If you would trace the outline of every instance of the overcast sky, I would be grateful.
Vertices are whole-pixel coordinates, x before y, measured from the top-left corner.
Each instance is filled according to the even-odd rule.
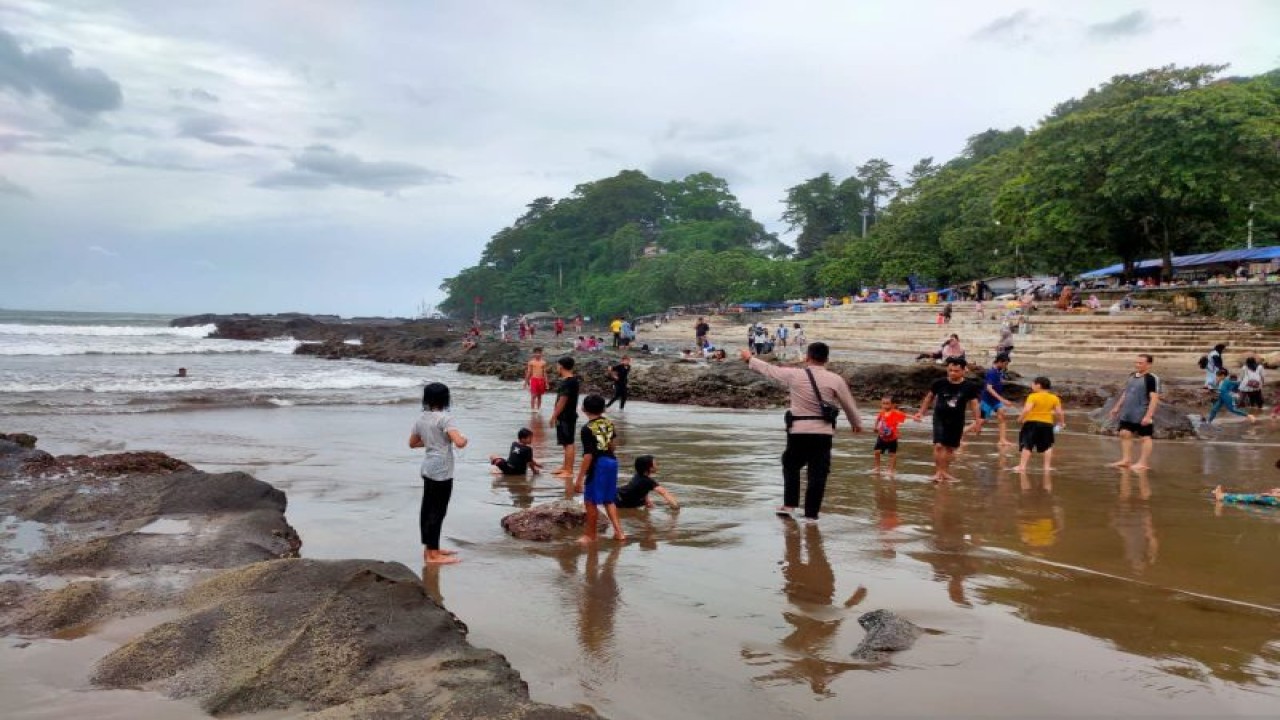
[[[723,176],[759,221],[779,232],[784,189],[826,171],[843,179],[869,157],[885,157],[902,172],[921,157],[952,158],[968,136],[992,127],[1033,126],[1055,105],[1117,75],[1167,64],[1230,63],[1232,74],[1251,75],[1280,66],[1280,1],[1061,2],[808,0],[777,2],[738,0],[483,0],[429,1],[221,0],[199,3],[164,0],[0,0],[0,307],[180,313],[305,311],[406,316],[442,299],[441,280],[476,262],[487,240],[539,196],[565,197],[575,185],[634,168],[665,180],[704,170]]]

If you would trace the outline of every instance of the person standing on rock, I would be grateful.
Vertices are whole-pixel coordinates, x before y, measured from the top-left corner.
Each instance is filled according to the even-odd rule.
[[[1148,469],[1153,448],[1154,416],[1159,404],[1161,386],[1159,378],[1149,371],[1154,360],[1150,354],[1139,354],[1135,362],[1135,371],[1128,379],[1124,389],[1109,414],[1110,418],[1118,421],[1118,433],[1121,441],[1122,457],[1110,466],[1140,470]],[[1141,438],[1141,449],[1137,464],[1132,464],[1131,457],[1134,436]]]
[[[588,419],[581,431],[581,440],[583,448],[582,462],[574,488],[575,493],[582,493],[585,510],[584,534],[578,539],[581,544],[593,544],[598,538],[598,517],[602,508],[613,529],[613,539],[619,542],[625,542],[627,538],[622,528],[616,506],[618,494],[617,480],[618,474],[618,463],[614,453],[616,441],[616,428],[604,414],[606,404],[603,397],[592,394],[583,399],[582,408]]]
[[[556,430],[557,444],[563,447],[563,465],[552,474],[557,477],[565,478],[567,487],[571,487],[571,481],[574,475],[575,455],[575,437],[578,399],[580,391],[580,381],[573,371],[575,363],[574,358],[566,356],[557,360],[557,371],[560,379],[557,394],[557,400],[549,424]]]
[[[808,345],[803,367],[778,367],[753,356],[748,349],[740,350],[740,356],[752,370],[785,385],[789,392],[789,408],[786,415],[787,440],[782,459],[784,487],[783,504],[776,510],[779,516],[792,517],[799,505],[800,471],[807,466],[808,481],[804,501],[804,520],[818,521],[830,468],[832,443],[836,425],[837,405],[844,410],[851,424],[851,431],[856,434],[862,431],[861,420],[847,383],[844,378],[826,368],[830,351],[825,343],[815,342]]]
[[[543,348],[536,346],[533,350],[533,357],[527,362],[524,380],[524,385],[530,391],[530,410],[536,412],[540,412],[542,399],[548,387],[547,364],[543,355]]]
[[[429,564],[440,565],[460,562],[454,551],[440,549],[440,534],[452,493],[454,472],[454,449],[467,447],[467,439],[454,425],[452,417],[448,410],[450,403],[449,387],[441,383],[430,383],[423,388],[423,413],[415,423],[409,438],[410,449],[423,448],[425,452],[420,472],[424,485],[419,521],[421,540],[424,547],[423,560]]]

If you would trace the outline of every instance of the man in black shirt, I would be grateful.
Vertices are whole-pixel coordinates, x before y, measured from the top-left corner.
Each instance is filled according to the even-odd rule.
[[[611,407],[615,401],[619,402],[619,408],[624,410],[628,396],[628,388],[629,374],[631,370],[631,358],[624,355],[618,364],[610,368],[609,375],[614,380],[614,396],[606,403],[606,408]]]
[[[541,464],[533,459],[533,449],[531,445],[533,433],[527,428],[521,428],[518,432],[517,440],[512,442],[507,459],[497,455],[490,455],[491,466],[504,475],[523,476],[529,469],[538,474],[541,470]]]
[[[575,454],[575,441],[578,399],[580,390],[580,381],[573,371],[575,362],[573,357],[567,356],[558,359],[557,368],[559,379],[556,404],[550,419],[550,426],[556,430],[556,443],[563,447],[564,459],[561,468],[555,471],[554,476],[570,479],[574,478]]]
[[[932,405],[934,410],[933,425],[933,434],[935,469],[934,482],[941,482],[957,480],[949,471],[950,464],[966,430],[976,433],[980,432],[983,422],[978,400],[981,388],[978,384],[969,382],[965,378],[966,362],[961,358],[951,357],[946,359],[947,376],[934,382],[914,417],[919,422]],[[966,408],[972,411],[974,422],[968,429],[964,424]]]
[[[674,496],[663,487],[659,483],[654,477],[658,469],[655,458],[651,455],[641,455],[634,460],[635,474],[626,485],[618,490],[616,506],[620,508],[635,508],[644,507],[649,508],[653,506],[653,502],[648,496],[650,492],[656,491],[672,509],[679,509],[679,505]]]

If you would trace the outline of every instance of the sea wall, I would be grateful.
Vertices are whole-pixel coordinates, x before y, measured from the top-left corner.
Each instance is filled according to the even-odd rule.
[[[1269,329],[1280,329],[1280,283],[1249,282],[1240,284],[1215,284],[1150,288],[1131,291],[1135,300],[1142,304],[1157,303],[1167,304],[1176,310],[1191,314],[1199,314],[1248,323]],[[1117,300],[1130,292],[1129,290],[1085,290],[1086,294],[1096,294],[1105,305]]]

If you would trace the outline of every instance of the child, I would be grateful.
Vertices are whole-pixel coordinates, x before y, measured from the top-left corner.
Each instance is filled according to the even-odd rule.
[[[997,418],[999,430],[998,447],[1009,447],[1013,445],[1007,438],[1006,431],[1007,427],[1005,407],[1013,404],[1002,395],[1005,376],[1010,360],[1008,354],[996,354],[991,367],[985,372],[983,392],[980,397],[980,409],[984,420],[990,420],[993,415]]]
[[[409,440],[409,448],[424,448],[425,453],[420,472],[424,482],[423,498],[420,510],[420,531],[422,543],[425,547],[423,556],[426,563],[439,565],[457,563],[459,559],[452,550],[442,550],[439,546],[442,524],[448,508],[453,486],[454,448],[465,448],[468,439],[454,426],[452,417],[449,412],[450,394],[448,387],[441,383],[430,383],[423,388],[423,413],[414,425]]]
[[[1019,436],[1019,444],[1021,451],[1021,460],[1015,471],[1021,473],[1026,473],[1032,449],[1043,454],[1043,467],[1046,474],[1052,470],[1051,463],[1055,432],[1065,428],[1065,414],[1059,397],[1051,391],[1051,382],[1049,378],[1041,376],[1034,379],[1032,387],[1033,391],[1027,398],[1022,413],[1023,422]],[[1056,418],[1058,427],[1053,426]]]
[[[1267,492],[1256,494],[1228,493],[1224,492],[1221,484],[1212,491],[1216,502],[1266,505],[1280,508],[1280,488],[1274,488]]]
[[[490,455],[490,465],[502,475],[523,476],[530,469],[536,474],[541,472],[541,464],[534,460],[533,449],[531,445],[533,434],[529,428],[521,428],[518,432],[516,441],[511,444],[508,457],[504,459],[497,455]]]
[[[557,444],[563,448],[563,464],[554,474],[558,477],[564,478],[567,490],[574,473],[574,437],[577,420],[577,408],[580,389],[580,380],[574,373],[575,361],[573,357],[566,356],[557,359],[557,370],[560,380],[557,392],[557,400],[550,419],[550,427],[555,428]]]
[[[1239,387],[1238,377],[1234,374],[1229,374],[1227,370],[1220,368],[1215,373],[1218,382],[1217,387],[1217,395],[1205,423],[1211,424],[1220,410],[1225,410],[1230,413],[1245,417],[1251,422],[1257,421],[1254,417],[1236,406],[1235,401],[1235,394]]]
[[[628,484],[618,490],[616,506],[620,508],[651,508],[655,505],[649,497],[649,493],[655,491],[660,495],[671,509],[678,510],[679,505],[674,496],[668,491],[653,477],[659,471],[655,458],[651,455],[641,455],[634,460],[635,474]]]
[[[536,346],[533,350],[533,357],[527,362],[524,380],[524,386],[528,388],[530,393],[530,410],[540,413],[542,398],[548,388],[547,364],[543,356],[543,348]]]
[[[874,448],[874,471],[879,473],[881,465],[881,452],[889,453],[889,474],[894,475],[896,468],[896,455],[898,450],[899,430],[899,425],[908,419],[905,413],[898,409],[892,397],[886,396],[880,400],[880,411],[875,420],[874,426],[877,436]]]
[[[1274,488],[1267,492],[1255,494],[1230,493],[1224,492],[1222,486],[1218,485],[1212,491],[1215,501],[1220,504],[1224,502],[1231,503],[1269,505],[1267,506],[1280,506],[1280,487]],[[1275,467],[1280,470],[1280,460],[1276,460]]]
[[[617,461],[614,454],[616,431],[612,422],[604,417],[605,401],[602,396],[592,394],[583,399],[582,408],[589,421],[581,429],[581,439],[583,450],[582,461],[574,488],[576,492],[582,493],[586,508],[584,534],[578,539],[581,544],[591,544],[597,540],[599,507],[604,506],[607,517],[613,528],[615,540],[622,542],[626,540],[617,512],[616,501],[618,496],[617,481]]]

